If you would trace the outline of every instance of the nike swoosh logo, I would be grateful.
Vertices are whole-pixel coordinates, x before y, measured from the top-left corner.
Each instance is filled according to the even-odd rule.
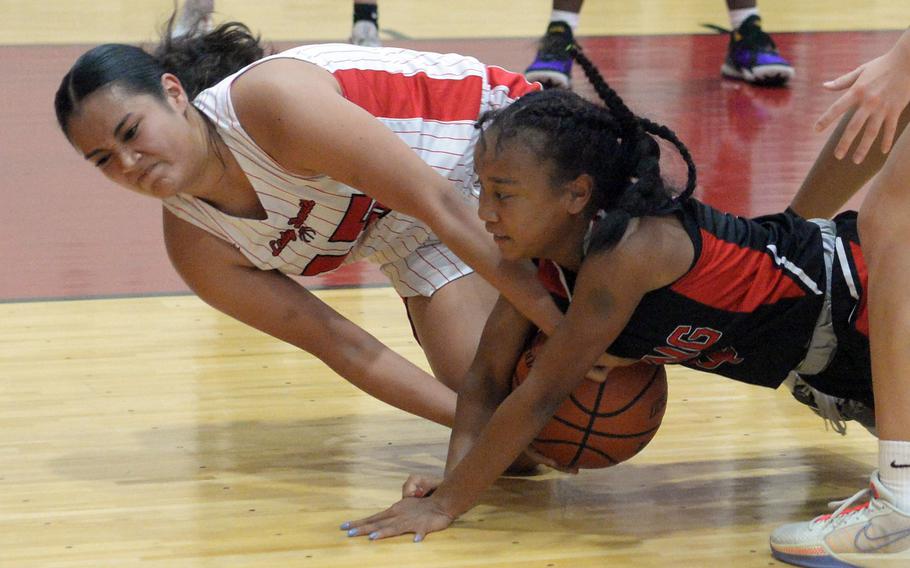
[[[870,553],[878,551],[910,536],[910,529],[905,529],[890,533],[886,533],[879,536],[870,536],[869,531],[875,521],[869,521],[856,535],[854,539],[854,545],[859,553]]]
[[[892,468],[910,468],[910,464],[897,464],[896,461],[892,461],[890,465],[891,465]]]

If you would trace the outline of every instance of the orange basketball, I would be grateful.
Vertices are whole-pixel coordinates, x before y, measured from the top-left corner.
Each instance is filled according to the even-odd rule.
[[[667,394],[666,372],[662,366],[640,363],[611,370],[602,384],[585,379],[561,406],[532,442],[532,448],[566,467],[591,468],[605,468],[626,461],[641,451],[652,439],[660,426],[666,406]],[[538,332],[518,361],[513,377],[513,390],[527,377],[536,355],[547,338],[543,333]]]

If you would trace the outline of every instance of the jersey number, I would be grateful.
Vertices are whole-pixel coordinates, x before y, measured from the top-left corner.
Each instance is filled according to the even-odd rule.
[[[355,242],[366,228],[379,219],[380,219],[392,211],[367,195],[354,195],[350,199],[348,209],[333,233],[329,238],[329,242]],[[316,255],[307,265],[302,273],[303,276],[312,276],[335,269],[342,265],[348,253],[338,255]]]

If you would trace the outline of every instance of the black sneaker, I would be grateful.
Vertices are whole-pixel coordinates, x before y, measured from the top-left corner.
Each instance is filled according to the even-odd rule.
[[[568,50],[574,43],[574,37],[570,26],[566,22],[556,21],[549,24],[547,31],[541,40],[535,60],[525,71],[525,77],[532,82],[540,82],[544,88],[569,88],[571,83],[571,72],[573,60]]]
[[[748,18],[735,30],[730,30],[714,25],[705,25],[719,32],[731,34],[726,59],[721,69],[722,75],[729,78],[741,80],[761,86],[783,86],[794,76],[795,71],[791,64],[778,53],[776,46],[770,36],[762,30],[760,16],[753,15]]]

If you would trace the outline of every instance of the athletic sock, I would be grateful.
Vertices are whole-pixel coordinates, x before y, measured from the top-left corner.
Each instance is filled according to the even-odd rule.
[[[892,492],[896,501],[895,505],[903,511],[910,512],[910,442],[904,441],[879,440],[879,476],[882,483],[888,490]]]
[[[733,30],[737,30],[746,19],[753,15],[760,16],[759,11],[757,7],[751,7],[753,8],[748,8],[729,10],[729,15],[731,27]]]
[[[580,14],[575,12],[560,10],[552,10],[550,20],[550,22],[563,22],[569,25],[574,35],[579,24],[580,18]]]
[[[362,20],[370,21],[378,27],[378,4],[360,3],[354,3],[353,16],[353,20],[355,23]]]

